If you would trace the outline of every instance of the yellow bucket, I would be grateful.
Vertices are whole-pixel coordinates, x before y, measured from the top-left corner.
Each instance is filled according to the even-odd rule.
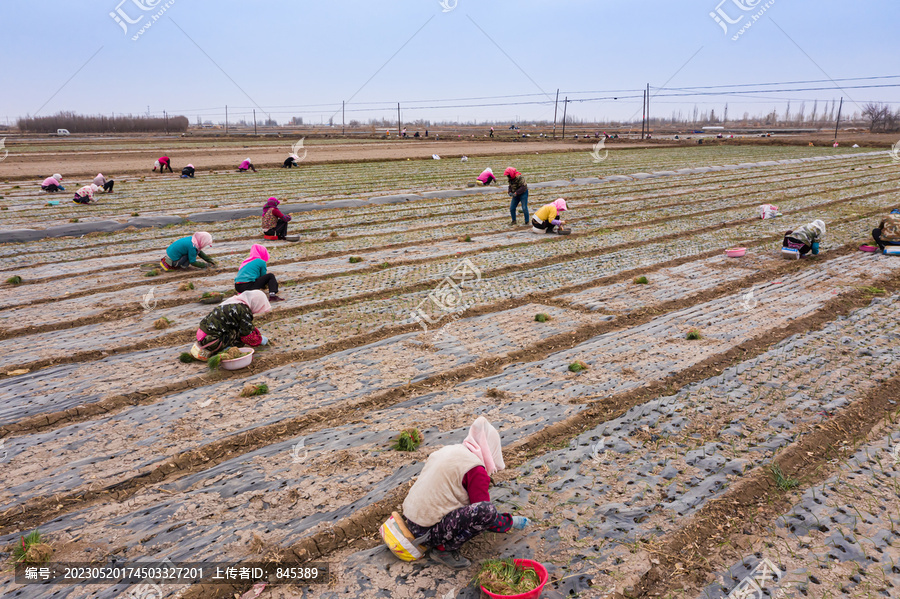
[[[379,531],[382,538],[389,549],[400,559],[408,562],[417,560],[423,557],[425,552],[425,548],[415,544],[415,538],[407,528],[402,518],[397,512],[393,512],[391,517],[380,527]]]

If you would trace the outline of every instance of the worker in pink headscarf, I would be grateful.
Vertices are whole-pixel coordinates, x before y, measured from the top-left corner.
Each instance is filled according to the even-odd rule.
[[[425,543],[432,548],[431,557],[436,561],[453,569],[463,569],[472,564],[459,554],[459,548],[467,541],[485,531],[506,533],[513,529],[523,530],[530,522],[527,518],[499,512],[491,500],[489,492],[490,476],[505,468],[499,433],[483,416],[475,420],[462,444],[447,445],[431,454],[403,503],[403,517],[410,532],[417,538],[428,536]]]
[[[277,207],[281,202],[276,197],[270,197],[267,201],[263,208],[262,225],[264,238],[268,240],[285,240],[287,233],[287,224],[291,219],[291,215],[286,215],[280,211]]]
[[[553,202],[544,206],[537,211],[534,215],[531,222],[532,226],[532,232],[549,234],[552,233],[563,235],[570,234],[569,230],[563,228],[565,222],[560,219],[563,212],[567,211],[568,207],[565,199],[559,198]]]
[[[213,241],[212,236],[207,232],[197,232],[192,236],[179,239],[168,246],[165,256],[160,260],[160,266],[163,271],[185,268],[190,265],[200,268],[205,268],[216,264],[214,260],[203,252],[204,249],[211,246]],[[198,262],[198,257],[204,260],[206,264]]]
[[[527,225],[530,221],[529,211],[527,203],[528,197],[528,188],[524,176],[513,167],[508,167],[503,174],[508,178],[508,194],[511,198],[510,211],[513,227],[517,224],[516,210],[517,206],[521,203],[524,216],[524,223]]]
[[[278,297],[278,282],[273,274],[267,272],[267,266],[269,255],[268,249],[259,244],[254,244],[251,248],[248,258],[242,262],[235,280],[235,290],[240,293],[251,290],[260,290],[268,287],[269,294],[268,301],[282,301],[282,298]]]
[[[268,344],[268,339],[253,325],[254,316],[260,316],[271,311],[271,306],[264,292],[257,290],[251,290],[237,295],[222,302],[208,315],[202,319],[196,334],[196,341],[191,349],[191,354],[196,358],[204,361],[213,355],[239,345],[254,347]]]
[[[479,185],[485,186],[493,184],[497,181],[496,177],[490,167],[488,167],[478,176],[476,180]]]

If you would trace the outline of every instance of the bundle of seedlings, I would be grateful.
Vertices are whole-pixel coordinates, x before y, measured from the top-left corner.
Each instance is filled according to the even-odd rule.
[[[477,583],[492,593],[499,595],[520,595],[536,589],[540,584],[540,577],[534,568],[529,567],[521,568],[515,564],[511,558],[503,559],[487,560],[482,563],[480,570],[476,577]]]
[[[410,428],[402,431],[392,446],[393,450],[411,452],[416,451],[424,440],[422,433],[417,428]]]

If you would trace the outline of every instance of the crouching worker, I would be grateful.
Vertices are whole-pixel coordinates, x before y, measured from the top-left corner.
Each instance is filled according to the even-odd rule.
[[[559,198],[553,202],[542,207],[535,213],[531,221],[533,233],[543,233],[547,234],[554,233],[562,235],[570,234],[570,231],[562,228],[565,222],[559,219],[561,213],[567,210],[567,204],[565,199]]]
[[[235,280],[235,290],[240,293],[250,290],[260,290],[268,287],[269,294],[268,301],[282,301],[283,298],[278,297],[278,283],[275,276],[271,273],[267,273],[267,263],[269,259],[269,253],[265,247],[255,243],[251,248],[248,258],[242,262]]]
[[[487,167],[476,179],[477,184],[484,186],[491,185],[497,181],[497,179],[493,173],[491,168]]]
[[[63,191],[66,189],[61,185],[62,175],[60,174],[55,174],[50,177],[46,178],[41,185],[41,189],[46,192],[53,193],[59,191]]]
[[[263,208],[262,225],[264,238],[268,240],[286,240],[288,222],[291,220],[291,216],[283,214],[277,207],[281,202],[276,197],[270,197],[267,201]]]
[[[824,236],[825,232],[825,223],[821,220],[816,220],[794,230],[790,230],[785,233],[782,247],[797,250],[802,257],[811,251],[814,255],[819,253],[819,243]]]
[[[163,156],[155,161],[153,169],[154,173],[158,168],[160,173],[163,173],[167,168],[170,173],[173,173],[173,168],[172,170],[170,158],[166,156]]]
[[[884,250],[886,245],[900,245],[900,209],[893,209],[891,213],[882,220],[878,227],[872,231],[873,238],[880,249]]]
[[[98,173],[98,175],[94,178],[93,183],[99,187],[102,188],[105,193],[112,193],[114,186],[114,179],[105,177],[102,173]]]
[[[293,153],[283,162],[282,168],[288,168],[299,167],[300,158],[297,154]]]
[[[166,250],[166,255],[160,260],[160,266],[164,271],[185,268],[189,265],[199,268],[206,268],[217,263],[202,250],[211,246],[213,241],[212,236],[207,232],[197,232],[193,236],[182,238],[172,243]],[[204,260],[206,264],[199,262],[198,257]]]
[[[191,164],[189,164],[181,170],[181,178],[194,178],[195,174],[195,167]]]
[[[271,306],[264,292],[252,289],[224,301],[201,321],[196,336],[196,342],[190,352],[197,359],[204,360],[231,347],[242,346],[257,347],[261,345],[267,345],[268,341],[253,324],[254,316],[262,315],[271,311]]]
[[[253,173],[257,172],[253,164],[252,163],[250,158],[246,158],[245,160],[241,162],[238,168],[238,172],[245,172],[248,170],[252,170]]]
[[[429,456],[418,478],[410,490],[402,506],[403,518],[410,532],[418,539],[428,534],[427,545],[432,548],[432,559],[453,569],[463,569],[471,565],[470,561],[460,555],[459,549],[467,541],[485,531],[504,533],[514,529],[522,530],[530,523],[527,518],[499,512],[491,501],[489,493],[490,476],[505,468],[499,432],[483,417],[479,417],[473,424],[463,443],[443,447]]]
[[[77,191],[73,199],[74,203],[85,204],[94,203],[94,193],[99,191],[100,187],[95,184],[90,184],[85,186],[84,186]]]

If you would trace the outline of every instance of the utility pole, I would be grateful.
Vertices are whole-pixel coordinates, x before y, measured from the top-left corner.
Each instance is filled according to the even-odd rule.
[[[345,101],[342,101],[342,136],[346,135],[345,134]]]
[[[225,109],[225,133],[227,136],[228,132],[228,109],[226,104]]]
[[[646,110],[647,128],[647,132],[648,138],[650,135],[650,93],[649,89],[650,87],[648,82],[646,90]]]
[[[565,139],[566,117],[567,113],[567,107],[568,99],[569,98],[565,97],[564,104],[564,112],[562,126],[562,139]]]
[[[641,140],[644,140],[645,134],[646,107],[646,91],[644,90],[642,94],[642,123]]]
[[[839,108],[839,111],[837,117],[835,129],[834,139],[834,143],[836,143],[837,136],[838,132],[839,122],[840,124],[841,112],[842,108],[843,98],[841,97]]]
[[[253,109],[254,129],[254,135],[257,135],[257,123],[256,118],[255,109]]]
[[[400,104],[398,101],[398,108],[397,106],[398,112],[398,137],[402,136],[401,135],[401,119]]]
[[[165,128],[165,132],[167,136],[168,133],[168,124],[167,111],[164,110]]]
[[[556,127],[557,119],[558,103],[559,89],[557,89],[556,96],[554,112],[553,136],[554,140],[556,136]]]

